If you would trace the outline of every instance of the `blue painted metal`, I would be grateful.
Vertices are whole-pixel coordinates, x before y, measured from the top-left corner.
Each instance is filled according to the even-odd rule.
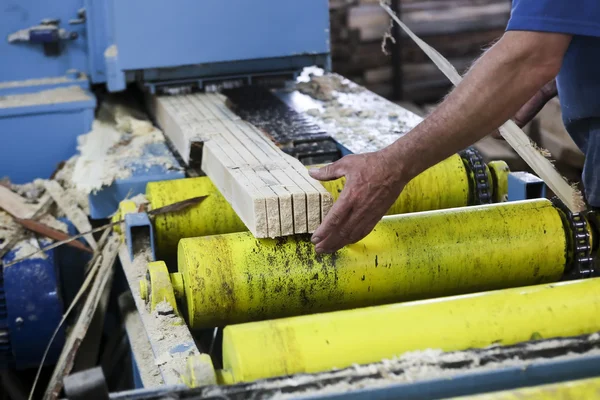
[[[130,213],[125,215],[125,237],[131,261],[134,257],[134,247],[135,243],[134,240],[143,236],[149,237],[152,255],[152,260],[156,260],[156,255],[155,251],[153,226],[147,214],[145,213]]]
[[[140,372],[135,359],[135,355],[132,350],[131,355],[131,359],[132,369],[134,388],[137,389],[141,389],[145,386],[143,386],[143,382],[141,378]]]
[[[42,1],[37,0],[4,0],[0,10],[0,53],[2,60],[0,64],[0,82],[7,81],[25,80],[38,78],[63,76],[70,69],[76,69],[84,72],[88,71],[87,56],[87,42],[85,33],[86,25],[69,25],[67,21],[77,17],[77,12],[83,5],[83,0]],[[61,19],[60,27],[78,34],[78,39],[63,42],[61,52],[58,56],[49,57],[44,54],[43,44],[21,42],[15,43],[9,43],[6,38],[11,34],[40,24],[43,19]]]
[[[9,337],[8,346],[0,349],[0,362],[0,368],[10,366],[19,369],[24,369],[38,366],[47,345],[62,316],[63,306],[59,290],[54,255],[54,251],[49,251],[44,258],[29,258],[9,267],[3,267],[3,278],[4,306],[6,310],[5,320],[0,322],[0,333],[5,328]],[[65,339],[64,329],[61,328],[50,349],[44,365],[51,365],[57,360]],[[17,257],[20,245],[16,247],[4,256],[2,261],[8,263],[14,261]],[[3,298],[0,293],[0,304]],[[0,318],[3,316],[0,310]],[[44,245],[49,243],[39,243]]]
[[[112,216],[117,210],[121,201],[139,194],[145,193],[147,183],[150,182],[184,178],[185,176],[183,169],[169,150],[165,143],[154,143],[145,147],[142,156],[128,162],[123,168],[132,171],[131,176],[124,179],[119,179],[114,182],[108,187],[104,187],[97,192],[89,195],[90,216],[94,219],[103,219]],[[170,160],[171,165],[176,166],[172,168],[165,167],[163,163],[166,159]]]
[[[546,186],[543,180],[527,172],[511,172],[508,177],[508,201],[516,201],[539,198],[542,198],[546,196]]]
[[[51,104],[35,104],[37,100],[29,95],[15,95],[23,99],[19,107],[0,107],[0,135],[3,153],[0,159],[0,170],[2,175],[7,176],[15,183],[26,183],[38,178],[49,178],[56,168],[58,163],[71,157],[76,152],[77,136],[87,132],[91,129],[96,101],[90,92],[89,99],[84,101],[57,101]]]
[[[124,70],[134,70],[175,67],[189,65],[305,55],[329,54],[329,16],[327,0],[313,0],[306,2],[291,0],[226,0],[181,0],[175,3],[167,0],[109,0],[113,18],[114,43],[117,47],[119,63]]]
[[[530,364],[527,368],[519,367],[512,367],[473,373],[467,373],[447,378],[441,378],[410,383],[398,384],[370,389],[362,389],[350,392],[331,394],[298,396],[297,399],[310,400],[335,400],[339,399],[350,400],[396,400],[408,399],[413,400],[432,400],[526,387],[600,376],[600,355],[592,355],[557,361],[541,361]]]

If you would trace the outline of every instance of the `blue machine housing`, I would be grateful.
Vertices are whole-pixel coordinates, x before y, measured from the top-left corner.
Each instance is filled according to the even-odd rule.
[[[23,369],[37,367],[53,333],[62,317],[63,306],[58,287],[58,279],[54,256],[54,252],[50,251],[44,258],[30,258],[8,267],[0,268],[0,368],[10,368]],[[65,333],[63,328],[58,333],[48,353],[45,365],[50,365],[56,361],[64,343]],[[3,261],[7,263],[14,261],[17,257],[19,245],[3,257]]]
[[[181,0],[176,2],[165,0],[63,0],[57,2],[45,2],[38,0],[7,0],[0,11],[0,50],[3,61],[0,65],[0,133],[4,142],[10,145],[0,161],[0,174],[18,183],[49,176],[57,164],[75,153],[76,137],[90,130],[95,104],[95,97],[89,92],[89,101],[75,103],[66,101],[42,106],[34,102],[24,103],[20,108],[2,109],[2,97],[34,93],[68,84],[81,86],[88,90],[89,85],[105,85],[109,91],[121,91],[134,82],[151,90],[157,85],[167,82],[194,83],[203,88],[206,81],[243,78],[248,81],[260,76],[296,73],[306,66],[316,65],[326,69],[330,68],[329,17],[328,0],[313,0],[302,2],[294,0]]]

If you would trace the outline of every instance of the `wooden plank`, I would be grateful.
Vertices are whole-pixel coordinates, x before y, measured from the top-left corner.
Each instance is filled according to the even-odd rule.
[[[32,218],[36,211],[35,205],[28,204],[27,200],[4,186],[0,185],[0,208],[3,209],[14,217],[22,219],[28,219]]]
[[[500,127],[499,131],[504,138],[511,146],[532,169],[541,178],[569,209],[573,213],[582,212],[585,208],[585,203],[580,192],[571,186],[556,170],[550,161],[535,148],[533,144],[524,132],[511,120],[510,120]],[[382,6],[409,36],[413,39],[444,73],[454,85],[458,85],[462,81],[462,77],[456,70],[449,61],[419,38],[399,19],[389,7],[382,4]]]
[[[58,182],[48,180],[44,182],[44,188],[58,206],[65,214],[71,223],[75,226],[79,233],[87,232],[93,230],[86,214],[79,208],[74,199],[70,200],[68,195]],[[97,243],[92,234],[86,234],[84,237],[91,248],[95,250],[97,247]]]

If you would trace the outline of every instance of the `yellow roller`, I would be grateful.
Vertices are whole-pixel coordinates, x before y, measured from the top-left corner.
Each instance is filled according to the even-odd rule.
[[[452,398],[455,400],[548,400],[557,400],[596,399],[600,398],[600,378],[591,378],[561,383],[538,386],[478,395]]]
[[[147,185],[146,195],[154,209],[198,196],[210,195],[203,202],[182,212],[157,216],[155,220],[156,244],[158,253],[163,259],[174,255],[178,241],[183,238],[248,231],[246,227],[230,205],[207,177],[157,182],[152,182]],[[388,215],[465,206],[469,204],[470,189],[468,175],[460,155],[455,155],[427,170],[409,183],[389,211]],[[336,200],[337,199],[346,179],[322,183]]]
[[[178,266],[183,278],[189,325],[195,329],[249,321],[358,307],[555,281],[561,277],[566,265],[567,242],[560,214],[547,199],[500,204],[469,207],[385,217],[366,238],[355,244],[347,246],[333,255],[321,256],[314,253],[314,247],[306,237],[292,237],[277,239],[255,239],[249,232],[182,239],[178,249]]]
[[[311,373],[380,361],[412,351],[432,348],[453,351],[485,347],[492,344],[510,345],[536,338],[549,338],[590,334],[600,330],[600,278],[574,281],[422,301],[352,310],[229,326],[225,328],[223,342],[223,371],[220,379],[228,383],[299,373]]]

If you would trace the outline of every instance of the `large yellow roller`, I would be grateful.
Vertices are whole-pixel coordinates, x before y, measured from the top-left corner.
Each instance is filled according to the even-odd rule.
[[[229,326],[225,328],[223,342],[223,372],[220,378],[226,383],[231,383],[299,373],[311,373],[375,362],[414,350],[437,349],[453,351],[485,347],[492,344],[510,345],[536,338],[549,338],[590,334],[600,330],[600,278],[542,285],[398,304]]]
[[[248,231],[230,205],[207,177],[148,183],[146,194],[153,209],[194,197],[208,195],[207,199],[198,205],[179,213],[166,214],[155,217],[156,247],[162,258],[174,257],[178,241],[182,238]],[[460,156],[455,155],[427,170],[410,182],[388,212],[388,215],[465,206],[472,203],[472,193],[469,175]],[[504,162],[495,162],[493,169],[499,171],[494,176],[492,187],[501,188],[496,190],[505,194],[508,168]],[[322,183],[336,201],[343,187],[345,178],[329,182]]]
[[[469,207],[385,217],[366,238],[331,255],[318,256],[307,237],[292,237],[276,239],[256,239],[249,232],[182,239],[178,249],[178,269],[183,282],[183,291],[191,328],[196,329],[250,321],[404,301],[549,282],[560,279],[568,262],[568,243],[560,213],[547,199],[535,200],[494,205]]]
[[[478,395],[452,398],[454,400],[565,400],[588,399],[596,399],[600,398],[600,378],[591,378],[573,381],[530,387]]]

